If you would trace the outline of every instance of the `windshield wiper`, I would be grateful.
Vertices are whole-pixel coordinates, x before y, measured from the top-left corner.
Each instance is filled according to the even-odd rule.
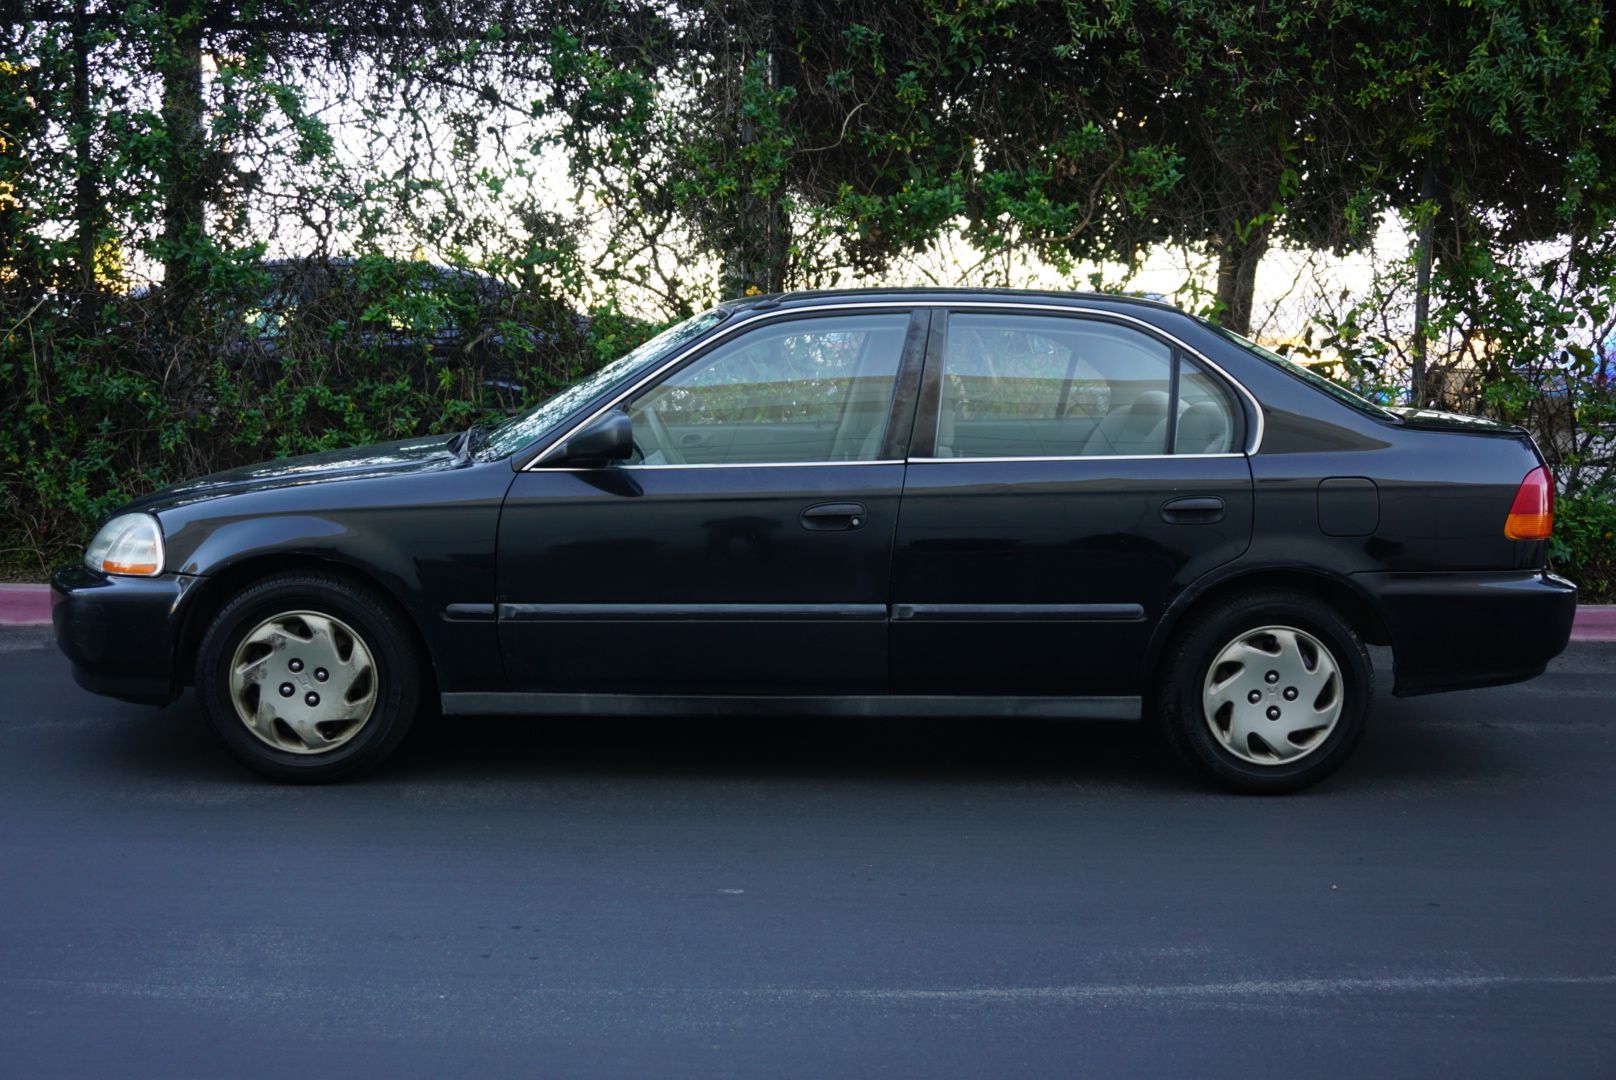
[[[470,458],[483,438],[493,426],[485,422],[478,422],[468,427],[465,431],[454,437],[453,448],[459,460],[464,461]]]

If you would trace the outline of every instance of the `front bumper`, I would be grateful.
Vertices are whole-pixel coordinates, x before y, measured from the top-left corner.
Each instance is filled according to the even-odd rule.
[[[175,674],[175,656],[184,601],[200,578],[176,573],[147,578],[108,576],[77,565],[58,570],[51,580],[52,619],[58,646],[71,662],[74,679],[88,691],[129,701],[162,705],[174,699],[180,690]]]
[[[1541,571],[1409,573],[1363,573],[1352,578],[1370,594],[1383,617],[1395,656],[1395,695],[1403,696],[1520,682],[1542,673],[1549,661],[1566,649],[1576,611],[1577,589],[1570,581]]]

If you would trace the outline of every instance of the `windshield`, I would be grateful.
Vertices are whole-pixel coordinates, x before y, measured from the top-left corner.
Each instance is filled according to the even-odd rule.
[[[1395,414],[1341,385],[1242,336],[1206,320],[1198,320],[1209,329],[1253,354],[1330,395],[1345,404],[1374,417],[1395,422],[1399,419]]]
[[[728,311],[714,309],[675,324],[620,358],[608,364],[530,409],[501,423],[482,438],[478,451],[478,458],[490,460],[509,455],[531,444],[558,422],[614,382],[665,358],[727,317]]]

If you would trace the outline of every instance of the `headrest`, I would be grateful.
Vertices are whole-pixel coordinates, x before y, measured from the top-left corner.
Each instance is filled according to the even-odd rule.
[[[1140,394],[1131,405],[1130,413],[1136,416],[1165,416],[1168,408],[1169,395],[1163,391],[1147,391]]]
[[[1192,406],[1182,413],[1178,422],[1178,443],[1181,451],[1196,452],[1208,452],[1215,446],[1221,446],[1226,440],[1229,430],[1228,419],[1223,408],[1211,402],[1203,402]]]

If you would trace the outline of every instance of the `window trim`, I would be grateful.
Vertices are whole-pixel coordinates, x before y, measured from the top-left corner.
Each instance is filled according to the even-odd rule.
[[[1099,318],[1137,327],[1179,348],[1232,389],[1247,403],[1246,449],[1219,454],[1143,455],[1135,459],[1249,457],[1259,452],[1266,429],[1261,405],[1253,394],[1216,362],[1175,335],[1137,316],[1077,304],[1027,301],[871,300],[834,302],[787,309],[759,309],[719,325],[709,337],[696,342],[607,399],[580,420],[562,430],[536,453],[518,470],[523,472],[546,468],[570,472],[569,467],[543,464],[573,435],[661,375],[735,334],[763,323],[840,311],[905,311],[911,314],[911,336],[915,330],[915,320],[923,315],[930,321],[929,333],[925,333],[925,365],[920,373],[919,404],[912,412],[911,437],[926,430],[922,424],[930,400],[932,435],[926,438],[928,452],[935,436],[936,395],[929,394],[925,372],[941,369],[941,351],[934,366],[931,358],[942,342],[940,315],[969,311],[1019,311],[1071,317]],[[1075,455],[1067,457],[995,458],[930,458],[913,455],[913,440],[903,461],[952,463],[1002,461],[1120,460],[1120,456]],[[781,467],[889,464],[898,460],[867,462],[798,462],[691,465],[614,466],[618,468]],[[910,339],[906,339],[894,400],[895,411],[902,407],[905,378],[910,369]]]
[[[1177,447],[1181,378],[1181,372],[1185,358],[1182,350],[1169,345],[1169,378],[1166,441],[1166,453],[1177,457]],[[1232,405],[1225,394],[1225,405]]]
[[[616,470],[638,471],[659,470],[756,468],[850,467],[906,464],[904,458],[888,459],[831,461],[757,462],[720,462],[633,464],[618,463],[610,467]],[[545,471],[560,472],[571,471],[576,472],[597,470],[601,466],[576,466],[555,465],[545,467]]]
[[[1247,434],[1252,421],[1239,406],[1238,397],[1231,393],[1229,385],[1233,380],[1212,368],[1204,359],[1192,354],[1184,348],[1175,346],[1173,359],[1171,399],[1175,403],[1179,401],[1182,390],[1182,367],[1186,361],[1196,366],[1209,369],[1204,372],[1211,382],[1219,386],[1225,402],[1232,407],[1231,420],[1236,413],[1240,416],[1241,435]],[[1217,457],[1234,455],[1233,451],[1214,454],[1182,454],[1176,452],[1180,412],[1176,407],[1171,410],[1170,421],[1170,457]],[[1255,411],[1260,421],[1261,413],[1260,407]]]
[[[1186,460],[1232,458],[1242,458],[1249,455],[1240,451],[1215,453],[1175,454],[1146,454],[1126,455],[1118,454],[972,457],[911,457],[906,460],[912,464],[1014,463],[1049,462],[1082,462],[1142,460]]]

